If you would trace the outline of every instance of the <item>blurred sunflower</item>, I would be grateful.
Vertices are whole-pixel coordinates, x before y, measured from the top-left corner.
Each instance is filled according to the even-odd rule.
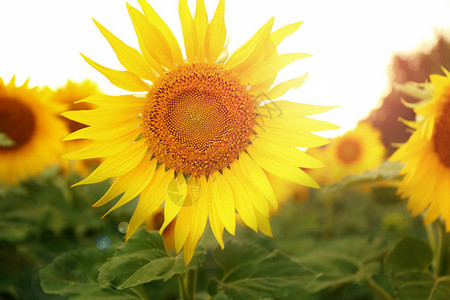
[[[365,171],[373,169],[379,166],[384,159],[386,154],[386,150],[381,140],[381,135],[379,131],[367,123],[359,123],[355,129],[348,131],[343,135],[336,138],[328,145],[326,151],[329,157],[329,183],[335,183],[347,175],[355,174],[359,174]]]
[[[408,209],[412,211],[412,215],[416,216],[427,209],[424,221],[426,225],[432,223],[440,216],[446,221],[446,229],[450,232],[450,123],[450,82],[449,73],[445,72],[446,76],[434,74],[430,76],[432,95],[432,100],[425,99],[416,105],[414,110],[418,116],[416,122],[404,122],[415,130],[407,142],[400,147],[389,159],[406,163],[401,172],[404,176],[397,191],[403,198],[408,198]]]
[[[100,94],[101,90],[96,83],[87,79],[86,80],[79,82],[68,80],[65,85],[55,90],[52,96],[52,101],[55,103],[60,103],[62,106],[61,112],[69,110],[88,110],[96,108],[94,104],[87,102],[79,102],[77,101],[93,95]],[[62,163],[62,167],[65,172],[72,170],[83,176],[87,176],[92,169],[100,163],[100,159],[88,159],[90,160],[79,161],[69,164],[69,160],[64,160]],[[88,146],[92,141],[80,139],[78,140],[65,141],[63,144],[65,153],[72,152]],[[67,128],[70,133],[86,127],[86,125],[69,119],[65,117],[61,117],[64,119]]]
[[[49,101],[50,90],[46,88],[42,89],[28,87],[28,80],[20,86],[15,86],[15,77],[6,85],[0,77],[0,180],[7,185],[14,185],[43,171],[44,168],[51,165],[59,160],[62,153],[62,145],[61,140],[67,133],[63,123],[58,116],[56,111]]]
[[[184,246],[185,264],[189,263],[208,219],[213,233],[221,247],[224,246],[222,236],[225,227],[231,234],[235,233],[235,214],[237,210],[244,223],[256,231],[260,229],[266,235],[272,235],[269,223],[269,209],[277,207],[277,201],[263,169],[287,180],[313,187],[319,186],[298,167],[322,167],[321,163],[294,147],[313,147],[325,144],[329,141],[310,132],[335,129],[336,125],[304,117],[327,111],[333,107],[300,104],[287,101],[265,101],[281,97],[288,89],[300,87],[306,79],[306,75],[272,86],[279,71],[292,62],[311,55],[303,53],[278,54],[276,48],[283,39],[297,30],[301,23],[290,24],[272,33],[273,18],[260,28],[253,37],[227,59],[226,32],[224,21],[224,1],[220,0],[212,20],[208,20],[203,0],[198,0],[193,18],[185,0],[179,0],[179,11],[187,59],[183,58],[179,45],[170,29],[145,0],[138,0],[144,14],[128,5],[128,10],[136,32],[141,52],[126,45],[101,25],[95,22],[102,33],[109,42],[126,71],[111,70],[83,56],[88,63],[102,73],[116,86],[132,92],[146,92],[145,98],[133,96],[95,96],[82,100],[100,106],[95,110],[66,112],[64,116],[90,126],[70,135],[67,139],[85,138],[94,140],[90,146],[67,157],[72,159],[106,157],[105,161],[86,178],[76,185],[100,182],[110,177],[117,177],[110,189],[94,206],[100,206],[125,193],[110,211],[122,206],[140,194],[138,205],[129,223],[126,239],[130,238],[140,225],[164,203],[164,221],[161,232],[177,217],[175,228],[175,247],[178,253]]]

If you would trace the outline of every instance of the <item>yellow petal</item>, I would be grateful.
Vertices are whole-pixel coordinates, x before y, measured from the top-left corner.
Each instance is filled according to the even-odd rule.
[[[316,188],[320,188],[319,186],[312,178],[299,168],[283,164],[262,153],[252,145],[249,145],[246,149],[250,155],[262,168],[271,173],[281,178],[303,185],[310,187]]]
[[[270,39],[270,32],[273,26],[274,18],[271,18],[268,22],[259,29],[252,38],[234,52],[226,62],[224,66],[228,69],[231,69],[235,72],[241,72],[250,68],[255,65],[256,61],[263,55],[265,50],[264,46]]]
[[[195,25],[194,20],[190,12],[187,4],[187,0],[180,0],[179,3],[178,9],[181,23],[186,53],[188,62],[194,62],[197,53],[198,45],[198,41],[197,30]]]
[[[106,140],[119,138],[127,134],[134,129],[138,127],[142,120],[135,118],[137,119],[132,119],[125,123],[124,123],[119,126],[108,127],[100,126],[94,126],[83,128],[75,132],[70,134],[63,139],[63,141],[73,140],[78,139],[83,139]]]
[[[241,218],[244,223],[256,232],[257,232],[257,221],[252,203],[253,202],[248,200],[255,195],[250,194],[247,189],[242,185],[249,184],[248,181],[243,178],[237,179],[234,172],[236,168],[233,168],[233,172],[226,168],[223,171],[223,175],[228,184],[233,187],[232,191],[236,209]]]
[[[118,185],[123,184],[126,188],[125,192],[119,200],[103,217],[104,217],[112,211],[122,206],[130,201],[140,194],[149,184],[155,172],[157,164],[157,160],[155,159],[151,160],[151,155],[146,155],[146,157],[132,170],[121,177],[120,178]]]
[[[223,177],[219,172],[210,175],[212,178],[212,199],[221,220],[228,232],[234,235],[235,233],[235,211],[233,195],[230,187]]]
[[[180,47],[174,35],[170,29],[167,25],[154,10],[146,0],[138,0],[139,3],[143,11],[149,22],[153,25],[158,29],[166,39],[171,51],[172,56],[177,64],[180,65],[184,63]]]
[[[269,111],[278,112],[278,116],[299,117],[313,115],[325,112],[337,107],[339,106],[330,106],[318,105],[299,103],[291,101],[281,100],[273,101],[267,103],[257,108],[261,111]]]
[[[296,89],[302,86],[305,82],[307,78],[308,74],[309,73],[305,73],[305,74],[301,76],[281,83],[277,85],[270,89],[267,93],[267,99],[276,99],[283,95],[290,89]]]
[[[91,60],[82,54],[81,55],[86,61],[88,63],[98,71],[104,75],[111,83],[118,87],[128,91],[137,92],[148,91],[149,89],[146,83],[141,80],[136,74],[128,71],[120,71],[107,68]]]
[[[207,198],[202,196],[193,206],[193,214],[191,222],[192,226],[188,237],[185,243],[184,250],[184,260],[186,266],[190,261],[194,253],[196,246],[204,231],[206,225],[207,219],[207,202],[206,204]]]
[[[205,52],[208,63],[214,63],[222,52],[225,43],[226,37],[226,30],[224,20],[225,0],[220,0],[215,13],[206,31],[205,40]]]
[[[284,117],[276,117],[260,114],[257,118],[258,123],[268,127],[283,128],[288,128],[296,130],[303,130],[309,132],[329,130],[339,129],[337,125],[327,122],[320,120],[313,119],[305,117],[298,117],[294,118]]]
[[[288,65],[292,63],[297,60],[309,57],[312,55],[305,53],[289,53],[276,56],[268,60],[262,64],[253,66],[253,68],[249,69],[244,73],[240,75],[241,79],[247,84],[254,85],[266,82],[272,83],[275,79],[279,71]]]
[[[97,108],[92,110],[88,110],[68,111],[61,114],[63,116],[74,121],[85,124],[95,126],[104,125],[102,126],[122,124],[137,118],[142,111],[139,109],[130,109],[114,110],[102,108]]]
[[[146,51],[144,54],[148,53],[152,59],[153,59],[159,64],[168,68],[174,67],[174,62],[169,45],[165,38],[159,29],[152,25],[144,15],[134,8],[127,3],[128,12],[131,18],[137,35],[143,46]]]
[[[140,77],[149,80],[153,82],[157,79],[152,69],[143,56],[140,52],[124,43],[94,19],[96,25],[104,36],[109,42],[122,66],[129,71],[134,73]]]
[[[185,179],[183,174],[179,173],[176,178],[172,178],[169,182],[166,188],[166,198],[164,210],[164,222],[160,229],[160,233],[162,234],[164,230],[176,216],[183,206],[186,198],[187,192],[187,187]]]
[[[212,197],[212,177],[210,177],[208,181],[202,185],[204,188],[204,193],[206,193],[207,207],[208,209],[209,223],[212,231],[221,248],[224,249],[224,244],[222,235],[223,235],[224,226],[220,218],[215,206],[214,201]]]
[[[254,129],[260,137],[271,141],[278,144],[285,145],[289,145],[297,147],[317,147],[322,146],[328,144],[330,140],[316,135],[303,130],[296,131],[292,128],[274,127],[270,127],[266,126],[266,122],[261,124],[257,124]],[[254,139],[258,138],[255,135]]]
[[[196,3],[196,9],[194,17],[194,22],[196,26],[196,28],[198,39],[198,44],[197,57],[199,61],[204,61],[205,59],[205,38],[206,32],[208,25],[208,19],[206,11],[205,6],[204,0],[197,0]]]
[[[260,152],[272,157],[275,160],[279,161],[288,165],[305,168],[320,168],[324,166],[324,164],[318,160],[312,157],[300,150],[292,147],[281,146],[275,142],[261,138],[257,138],[257,135],[252,141],[252,143]]]
[[[245,153],[240,153],[239,160],[234,162],[233,167],[241,171],[245,178],[249,180],[255,188],[261,192],[263,196],[267,199],[274,209],[276,209],[278,204],[277,202],[271,185],[262,169],[258,165],[258,164]],[[257,204],[253,201],[253,205],[256,209]],[[258,209],[262,212],[265,211],[262,209]]]
[[[111,96],[109,95],[102,94],[98,95],[95,95],[87,97],[75,102],[76,103],[85,103],[83,102],[91,103],[98,106],[107,108],[120,109],[142,109],[145,104],[145,100],[139,97],[132,95]]]
[[[273,32],[270,37],[274,44],[277,46],[284,40],[284,38],[298,30],[298,29],[301,25],[304,22],[298,22],[296,23],[290,24],[283,27]]]
[[[151,181],[147,187],[143,190],[140,196],[138,204],[130,220],[126,235],[126,241],[132,236],[142,223],[160,207],[166,196],[166,192],[168,181],[173,177],[173,173],[172,169],[167,172],[164,171],[164,165],[161,165],[156,171]]]
[[[86,147],[63,155],[63,159],[64,158],[72,160],[79,159],[87,159],[111,156],[123,151],[128,148],[131,143],[136,140],[136,139],[140,133],[140,129],[137,129],[124,136],[117,139],[105,141],[95,141]]]
[[[143,158],[148,148],[144,139],[138,141],[130,144],[130,146],[124,151],[116,155],[106,158],[104,162],[95,169],[88,177],[81,181],[73,185],[72,187],[80,185],[100,182],[108,178],[122,175],[134,168]]]
[[[262,233],[268,236],[273,237],[272,231],[271,230],[270,223],[268,217],[261,214],[257,211],[255,211],[258,223],[258,227]]]

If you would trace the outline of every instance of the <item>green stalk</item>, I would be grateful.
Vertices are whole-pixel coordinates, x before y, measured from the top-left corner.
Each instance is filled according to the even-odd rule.
[[[142,300],[149,300],[146,293],[144,288],[143,285],[140,285],[130,288],[131,292],[132,291]]]
[[[378,294],[382,299],[387,300],[394,300],[394,298],[388,293],[379,285],[371,278],[367,280],[367,282],[370,288]]]
[[[445,224],[440,220],[436,222],[439,233],[439,243],[437,257],[438,258],[437,265],[436,273],[438,277],[442,276],[447,275],[449,268],[449,235],[446,231]]]
[[[192,269],[188,271],[186,279],[186,291],[190,298],[191,299],[193,300],[195,297],[195,293],[197,281],[197,269]]]
[[[183,276],[179,275],[178,278],[178,282],[179,290],[180,300],[192,300],[192,298],[190,298],[187,292]]]

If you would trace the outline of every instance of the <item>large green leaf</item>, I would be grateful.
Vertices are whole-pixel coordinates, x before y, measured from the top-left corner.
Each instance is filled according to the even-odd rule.
[[[428,244],[418,239],[408,237],[401,240],[391,252],[386,259],[386,270],[389,276],[392,286],[393,292],[395,299],[402,300],[420,300],[424,299],[433,300],[448,300],[450,296],[450,277],[437,277],[429,270],[433,257],[432,252]]]
[[[83,291],[98,287],[97,276],[98,268],[105,261],[107,256],[111,254],[110,251],[101,251],[97,249],[86,249],[82,251],[67,252],[55,258],[53,262],[40,270],[40,276],[41,286],[44,292],[51,294],[57,294],[69,296],[80,295]]]
[[[383,241],[379,239],[373,240],[366,238],[347,238],[339,241],[328,242],[314,248],[309,252],[301,256],[296,261],[322,275],[310,286],[309,291],[316,292],[339,284],[355,282],[356,283],[371,278],[380,271],[381,258],[386,251],[386,246]]]
[[[331,186],[326,189],[327,191],[332,192],[341,189],[345,187],[359,185],[367,183],[372,183],[378,181],[392,180],[396,180],[401,178],[400,171],[404,165],[397,162],[384,161],[377,169],[373,170],[367,171],[361,174],[351,175],[347,176],[337,183]]]
[[[215,260],[223,272],[222,280],[210,279],[207,286],[208,294],[213,295],[222,290],[230,297],[237,300],[252,299],[257,299],[266,297],[285,296],[307,288],[317,278],[318,274],[307,269],[284,254],[278,251],[270,252],[256,245],[247,243],[234,243],[228,242],[223,250],[218,248],[213,254]]]
[[[174,256],[170,256],[165,249],[162,237],[156,232],[149,233],[141,229],[125,244],[116,251],[113,256],[104,264],[100,267],[98,280],[104,286],[112,286],[119,289],[127,288],[156,280],[162,280],[166,281],[176,275],[180,275],[185,274],[188,270],[197,268],[204,262],[205,251],[202,246],[198,246],[191,261],[188,266],[184,266],[184,260],[182,255]]]

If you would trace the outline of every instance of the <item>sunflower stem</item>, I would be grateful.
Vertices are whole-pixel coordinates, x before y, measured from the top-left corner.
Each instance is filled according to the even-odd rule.
[[[330,238],[333,234],[334,220],[335,200],[334,193],[330,193],[329,191],[322,191],[322,195],[324,203],[325,216],[324,233],[325,238]]]
[[[140,298],[138,299],[145,300],[149,300],[148,296],[147,295],[143,286],[144,285],[137,285],[139,286],[135,286],[131,288],[130,289]]]
[[[439,234],[439,244],[437,248],[438,251],[437,256],[437,262],[436,275],[440,277],[445,275],[448,273],[449,269],[449,235],[446,231],[446,227],[444,223],[440,220],[439,219],[436,223],[435,221]]]
[[[377,283],[371,278],[367,280],[368,286],[382,298],[382,299],[387,300],[394,300],[394,298],[387,292]]]
[[[192,269],[188,271],[186,279],[186,283],[187,293],[190,297],[190,299],[194,300],[195,295],[197,280],[197,269]]]
[[[192,298],[190,298],[187,292],[187,290],[185,284],[184,277],[180,275],[178,277],[178,282],[179,290],[180,300],[192,300]]]

